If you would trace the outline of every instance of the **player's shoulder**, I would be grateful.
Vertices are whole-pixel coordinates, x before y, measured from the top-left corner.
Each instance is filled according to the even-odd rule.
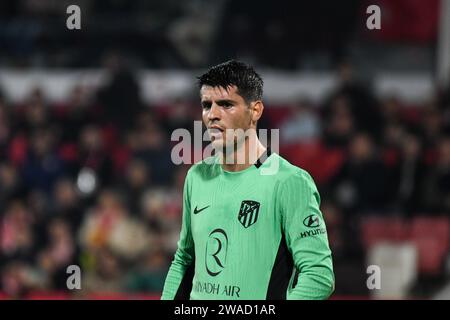
[[[274,154],[278,158],[279,164],[279,170],[278,179],[281,184],[286,184],[307,185],[315,185],[314,181],[309,172],[302,168],[291,163],[280,155],[278,154]]]

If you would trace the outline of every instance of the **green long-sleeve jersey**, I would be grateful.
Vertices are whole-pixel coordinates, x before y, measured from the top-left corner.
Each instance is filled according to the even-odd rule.
[[[319,207],[320,197],[314,182],[307,172],[291,164],[276,153],[271,153],[264,162],[258,161],[247,169],[236,172],[226,172],[218,162],[210,158],[191,166],[185,181],[182,226],[177,250],[165,282],[162,299],[245,299],[249,300],[270,299],[327,299],[334,290],[334,276],[325,223]]]

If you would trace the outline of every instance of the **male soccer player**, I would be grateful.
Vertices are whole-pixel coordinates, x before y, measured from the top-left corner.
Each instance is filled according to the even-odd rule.
[[[327,299],[334,290],[334,275],[325,224],[319,207],[320,197],[314,182],[307,172],[291,164],[279,155],[265,148],[256,135],[256,127],[264,108],[262,100],[263,81],[253,68],[243,63],[233,60],[213,67],[199,78],[203,122],[209,131],[216,154],[213,158],[207,158],[191,167],[185,181],[182,226],[178,247],[165,282],[161,299]],[[238,130],[245,131],[246,135],[238,134]]]

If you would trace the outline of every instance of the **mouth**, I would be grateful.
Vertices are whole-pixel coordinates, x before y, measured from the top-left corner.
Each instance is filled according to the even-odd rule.
[[[211,125],[213,126],[208,127],[208,132],[211,138],[213,138],[213,140],[216,140],[222,138],[223,134],[225,130],[221,127],[216,125]]]
[[[217,131],[217,130],[221,132],[222,132],[226,131],[221,127],[216,125],[213,125],[208,128],[210,131]],[[211,130],[211,129],[215,129],[216,130]]]

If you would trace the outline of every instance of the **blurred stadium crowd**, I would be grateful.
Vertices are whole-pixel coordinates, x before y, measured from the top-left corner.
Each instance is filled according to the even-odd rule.
[[[1,155],[1,246],[2,290],[9,295],[20,295],[27,289],[66,289],[66,267],[71,264],[80,265],[83,271],[83,289],[93,288],[97,291],[144,290],[155,291],[160,290],[165,275],[168,256],[174,246],[174,233],[178,226],[180,210],[184,168],[175,168],[171,162],[166,128],[151,109],[132,112],[133,98],[138,93],[126,87],[135,84],[130,77],[131,83],[124,82],[99,93],[100,100],[87,100],[81,87],[76,87],[65,105],[48,105],[38,88],[32,92],[23,105],[9,105],[3,99],[1,105],[2,140]],[[110,115],[115,105],[120,107],[120,113]],[[85,176],[86,168],[93,170],[94,174]],[[99,187],[94,190],[95,184],[89,184],[94,178]],[[107,102],[109,111],[103,108]]]
[[[280,155],[311,173],[320,191],[336,273],[336,295],[368,297],[366,278],[367,254],[375,240],[413,241],[418,248],[420,277],[408,294],[412,297],[428,297],[449,278],[450,208],[450,88],[435,88],[435,94],[428,102],[416,104],[402,100],[394,91],[391,96],[380,98],[370,84],[360,80],[370,78],[375,70],[430,71],[434,66],[439,1],[376,1],[383,5],[383,29],[368,35],[361,13],[368,1],[329,2],[324,0],[308,1],[234,1],[143,1],[107,0],[85,1],[22,0],[0,2],[0,66],[23,71],[103,67],[111,72],[112,80],[100,89],[76,85],[63,102],[51,103],[39,86],[16,101],[10,101],[4,88],[0,88],[0,298],[24,298],[49,292],[68,295],[66,266],[75,264],[82,269],[82,290],[73,290],[73,296],[85,297],[92,293],[149,293],[158,298],[176,246],[181,222],[183,182],[189,166],[172,165],[170,134],[177,128],[193,129],[193,120],[200,120],[201,109],[196,92],[172,103],[150,105],[139,98],[145,89],[130,70],[157,69],[200,69],[233,57],[273,70],[338,72],[338,85],[320,103],[302,99],[291,104],[267,104],[259,128],[280,128]],[[74,2],[82,7],[82,30],[70,33],[65,27],[65,7]],[[118,51],[126,57],[131,69],[123,68],[116,59]]]

